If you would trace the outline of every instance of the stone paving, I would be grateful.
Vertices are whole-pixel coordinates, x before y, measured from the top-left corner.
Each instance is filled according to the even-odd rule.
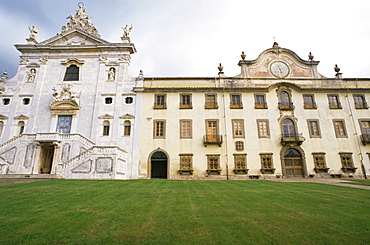
[[[354,184],[350,184],[353,183],[353,182],[347,179],[336,179],[330,178],[332,179],[326,178],[288,178],[284,179],[280,179],[272,180],[270,181],[283,182],[307,182],[316,183],[333,185],[340,186],[350,187],[362,189],[370,190],[370,186],[360,185]]]

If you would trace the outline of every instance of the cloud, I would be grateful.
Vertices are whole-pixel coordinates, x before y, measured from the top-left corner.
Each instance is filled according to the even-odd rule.
[[[239,74],[241,68],[237,66],[242,50],[247,55],[247,59],[256,59],[261,52],[271,47],[275,37],[280,46],[294,51],[303,59],[307,59],[308,52],[312,52],[320,62],[318,69],[325,76],[334,77],[333,67],[336,63],[341,67],[344,77],[370,77],[370,63],[367,59],[370,53],[367,47],[370,36],[370,16],[367,12],[370,7],[370,2],[366,0],[353,0],[349,2],[312,0],[307,2],[301,2],[289,0],[276,1],[216,0],[186,0],[182,1],[164,0],[127,0],[123,1],[115,0],[99,1],[85,0],[84,4],[95,25],[98,29],[103,39],[113,42],[119,42],[122,35],[121,27],[131,23],[135,26],[130,39],[136,46],[138,53],[133,55],[130,74],[135,77],[142,68],[145,76],[217,76],[217,66],[221,62],[225,68],[225,75],[232,76]],[[24,38],[28,36],[28,25],[36,25],[39,30],[39,41],[47,39],[59,32],[61,27],[68,22],[65,18],[70,14],[74,14],[78,1],[70,0],[57,0],[53,1],[37,0],[31,2],[6,0],[0,6],[0,13],[3,20],[0,24],[1,32],[5,34],[0,41],[0,69],[7,69],[14,75],[17,68],[19,54],[12,45],[16,43],[25,43]]]

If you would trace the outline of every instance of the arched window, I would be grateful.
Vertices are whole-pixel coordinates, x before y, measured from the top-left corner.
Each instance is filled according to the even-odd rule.
[[[0,136],[1,138],[4,126],[4,122],[2,121],[0,121]]]
[[[295,126],[293,120],[289,119],[290,118],[285,118],[282,123],[283,137],[286,138],[294,138],[296,137]]]
[[[107,120],[106,119],[103,123],[103,136],[109,136],[110,126],[110,122]]]
[[[125,120],[124,123],[124,136],[130,136],[131,130],[131,122],[129,120]]]
[[[281,105],[289,105],[290,101],[290,97],[288,93],[285,91],[281,91],[279,95],[279,98]]]
[[[79,79],[79,67],[78,67],[75,65],[69,65],[71,66],[67,67],[66,72],[64,77],[64,81],[78,81]]]
[[[19,135],[23,134],[25,126],[25,125],[24,121],[19,121],[18,124],[18,134],[16,135]]]

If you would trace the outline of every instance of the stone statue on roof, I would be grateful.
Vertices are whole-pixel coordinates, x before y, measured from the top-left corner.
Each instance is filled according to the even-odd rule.
[[[38,30],[36,27],[36,26],[33,25],[31,28],[29,25],[28,29],[29,27],[30,34],[29,38],[31,39],[35,39],[37,38]]]
[[[123,30],[123,37],[129,37],[130,34],[133,28],[133,26],[132,24],[130,28],[127,23],[125,27],[121,27]]]
[[[93,24],[91,20],[90,16],[88,16],[86,12],[86,8],[84,7],[83,3],[79,3],[79,8],[75,10],[77,14],[68,16],[67,19],[71,19],[69,20],[71,21],[64,26],[63,25],[61,34],[62,34],[69,30],[74,29],[79,29],[87,32],[98,37],[100,37],[98,31]]]

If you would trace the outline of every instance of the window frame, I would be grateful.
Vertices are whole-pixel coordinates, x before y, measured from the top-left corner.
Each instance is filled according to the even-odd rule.
[[[318,119],[307,119],[307,122],[308,130],[310,138],[320,138],[322,137],[321,134],[320,126],[319,121]],[[317,133],[318,133],[316,136],[312,130],[311,123],[316,123],[317,129]]]
[[[232,124],[233,138],[245,138],[244,120],[245,119],[232,119]],[[241,135],[237,135],[237,133],[240,131]],[[240,124],[240,129],[239,128],[238,123]]]
[[[266,170],[274,169],[273,158],[273,153],[260,153],[259,156],[260,154],[261,168],[262,169],[268,169]],[[264,159],[268,160],[267,165],[265,165],[265,163]]]
[[[338,94],[328,94],[327,97],[328,97],[329,109],[342,109],[342,105],[340,101],[340,98]],[[334,102],[336,103],[331,103]],[[334,99],[335,97],[335,101]]]
[[[156,139],[165,139],[166,133],[166,120],[162,119],[155,119],[157,120],[153,120],[153,138]],[[158,134],[161,130],[159,127],[158,129],[160,123],[162,123],[162,131],[162,135],[160,134]]]
[[[353,169],[355,168],[352,154],[354,153],[350,152],[339,152],[342,168],[347,169]],[[343,159],[346,158],[348,159]]]
[[[369,108],[366,101],[365,96],[364,94],[353,94],[354,103],[355,107],[355,109],[367,109]],[[361,103],[359,104],[357,103],[358,101],[359,100],[355,98],[360,98]]]
[[[234,153],[234,172],[237,171],[244,171],[248,170],[247,167],[247,154],[245,153]]]
[[[109,120],[104,120],[102,125],[103,125],[102,137],[103,136],[109,136],[110,134],[110,128],[111,124]]]
[[[76,64],[71,64],[67,66],[64,73],[63,82],[78,81],[80,81],[81,73],[80,75],[81,69],[80,69],[81,67]],[[72,73],[68,73],[69,68],[71,67],[74,66],[76,67],[78,72],[76,73]],[[75,75],[76,76],[77,73],[77,77],[77,79],[72,79],[72,78],[76,78],[76,77],[74,77],[73,77],[66,79],[67,77],[67,72],[69,76]]]
[[[179,154],[180,168],[180,174],[181,172],[182,171],[193,171],[193,154],[191,153],[181,153]],[[184,166],[187,165],[189,166]]]
[[[245,149],[244,141],[243,141],[237,140],[239,141],[235,141],[235,151],[240,152],[244,151]]]
[[[159,94],[155,94],[154,97],[154,104],[153,109],[167,109],[167,94],[162,94],[163,93]],[[161,99],[159,98],[163,98],[163,100]]]
[[[220,154],[207,154],[207,170],[210,171],[221,171]],[[212,159],[217,159],[217,168],[215,168],[214,163],[212,163],[210,162],[214,160]]]
[[[133,97],[129,96],[127,97],[125,97],[125,104],[132,104],[134,100]]]
[[[317,103],[316,105],[314,94],[304,94],[302,95],[303,99],[304,109],[317,109]],[[310,102],[312,103],[305,103],[307,102],[306,98],[310,98]]]
[[[270,138],[269,120],[270,119],[258,119],[256,120],[257,124],[257,129],[259,138]],[[263,123],[261,122],[266,122],[266,131],[267,135],[262,135],[261,132],[260,123]]]
[[[132,136],[131,135],[131,127],[132,129],[131,125],[132,125],[130,120],[125,120],[123,123],[124,129],[123,136],[128,137]]]
[[[337,138],[348,138],[348,135],[345,124],[345,120],[343,119],[334,119],[332,120],[333,122],[334,129],[336,137]],[[340,129],[337,130],[336,123],[341,123],[342,125],[342,129],[344,134],[342,135],[338,133],[340,133]]]
[[[326,159],[325,154],[327,153],[323,152],[312,152],[313,159],[315,168],[320,169],[327,169]]]
[[[255,109],[266,109],[268,108],[266,98],[266,94],[254,94],[255,104]],[[261,101],[257,98],[263,98],[261,103]]]
[[[205,96],[205,109],[217,109],[219,108],[217,98],[217,93],[206,93]],[[210,101],[209,98],[214,98],[214,101]]]
[[[193,108],[192,103],[192,94],[190,93],[182,93],[184,94],[180,94],[179,110],[180,109],[191,109]],[[186,97],[188,97],[188,99],[183,99]],[[183,102],[185,101],[186,103]]]
[[[230,93],[230,109],[243,109],[242,94],[240,93]],[[234,101],[233,97],[238,98],[237,101]]]
[[[180,139],[192,139],[192,120],[190,119],[180,119]],[[184,127],[184,123],[189,123],[189,135],[185,135],[184,132],[185,128]]]
[[[107,105],[109,105],[113,104],[113,97],[107,96],[109,97],[105,97],[104,99],[104,103]]]

